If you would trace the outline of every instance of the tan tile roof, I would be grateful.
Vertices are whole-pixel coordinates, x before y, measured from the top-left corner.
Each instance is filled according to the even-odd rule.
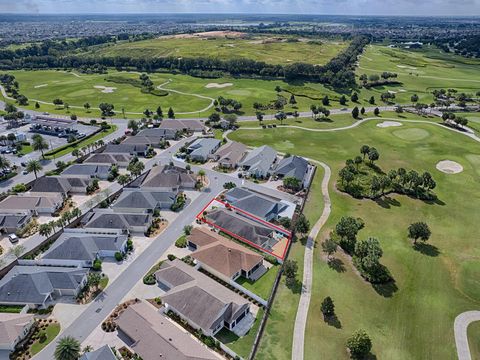
[[[192,257],[215,270],[228,277],[231,277],[241,270],[248,271],[264,259],[262,256],[250,250],[243,246],[225,238],[218,234],[203,227],[198,227],[193,229],[192,233],[187,239],[196,244],[199,248],[191,254]]]
[[[185,331],[179,328],[149,304],[144,302],[141,302],[130,306],[121,314],[116,322],[120,329],[123,332],[134,341],[132,349],[145,360],[214,360],[219,358]]]
[[[9,345],[15,341],[22,333],[24,328],[33,318],[33,314],[18,314],[4,313],[0,313],[0,345]]]

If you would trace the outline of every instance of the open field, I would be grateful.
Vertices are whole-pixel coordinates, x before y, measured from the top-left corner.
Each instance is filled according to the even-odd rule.
[[[89,53],[99,56],[123,56],[128,55],[134,57],[206,57],[224,60],[243,58],[274,64],[286,64],[296,62],[305,62],[313,64],[325,64],[346,47],[349,43],[340,40],[336,41],[321,39],[299,41],[292,37],[276,37],[257,36],[248,38],[200,37],[165,37],[141,41],[120,43],[98,48]]]
[[[333,169],[330,190],[332,201],[332,215],[317,239],[314,267],[313,290],[305,341],[305,359],[348,359],[344,342],[357,329],[364,328],[373,340],[373,353],[379,359],[451,359],[456,357],[453,329],[454,319],[459,313],[480,307],[479,259],[480,253],[477,244],[477,227],[480,196],[477,190],[479,180],[480,144],[464,136],[434,125],[405,123],[400,127],[379,128],[375,125],[383,120],[365,123],[351,130],[325,133],[293,129],[270,129],[259,131],[238,130],[228,137],[253,146],[268,144],[280,151],[293,153],[324,161]],[[374,145],[380,152],[379,166],[385,171],[402,166],[420,171],[430,171],[437,183],[435,191],[441,201],[437,204],[430,204],[403,196],[394,196],[384,201],[356,200],[335,190],[334,186],[339,171],[346,159],[356,156],[362,144]],[[345,214],[365,219],[366,227],[359,233],[359,240],[372,236],[379,238],[384,254],[381,262],[388,267],[395,279],[397,289],[375,289],[354,272],[348,259],[337,253],[337,257],[343,265],[337,271],[329,267],[324,260],[319,244]],[[282,287],[276,299],[259,354],[262,359],[291,359],[291,340],[298,297]],[[423,252],[415,251],[406,235],[409,223],[422,220],[427,222],[432,230],[432,237]],[[327,295],[333,298],[341,328],[326,325],[320,312],[320,303]],[[460,163],[465,170],[460,174],[448,175],[435,169],[436,163],[446,159]],[[291,255],[302,266],[303,247],[295,242]],[[321,211],[321,192],[315,186],[312,190],[313,202],[318,202],[316,219]],[[474,340],[480,338],[480,328],[472,325],[468,336]],[[396,133],[401,129],[415,134],[421,133],[427,136],[416,140],[411,136]],[[480,356],[478,345],[472,348],[472,359]]]

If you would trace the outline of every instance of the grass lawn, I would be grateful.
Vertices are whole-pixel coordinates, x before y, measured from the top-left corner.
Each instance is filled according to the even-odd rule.
[[[451,359],[456,357],[453,329],[454,319],[459,313],[480,307],[480,250],[477,245],[477,227],[480,196],[478,189],[480,178],[480,144],[464,136],[434,125],[405,123],[400,127],[378,128],[374,120],[349,130],[325,133],[276,128],[259,132],[239,130],[228,137],[253,146],[268,144],[280,151],[293,153],[326,162],[332,169],[330,192],[332,203],[332,214],[317,240],[317,249],[315,253],[313,289],[305,345],[305,359],[348,359],[344,342],[357,329],[364,328],[373,340],[373,353],[380,359]],[[385,201],[377,203],[369,200],[356,200],[335,190],[337,175],[346,159],[356,156],[362,144],[374,145],[380,153],[379,165],[385,171],[400,167],[430,172],[438,184],[435,191],[441,201],[437,204],[430,204],[403,196],[393,196]],[[391,292],[377,291],[355,273],[347,259],[337,255],[343,265],[336,270],[329,267],[322,258],[318,245],[327,236],[341,217],[346,215],[363,218],[367,226],[359,233],[359,240],[372,236],[378,238],[383,249],[382,263],[388,267],[395,279],[397,289]],[[287,291],[281,284],[260,348],[259,359],[290,359],[293,325],[299,296]],[[406,235],[408,225],[415,221],[426,221],[432,230],[432,236],[424,252],[415,251]],[[339,329],[324,323],[320,310],[321,302],[327,295],[333,298],[340,323]],[[435,168],[436,163],[446,159],[461,163],[465,171],[454,175],[444,174]],[[306,208],[307,214],[313,210],[317,219],[320,214],[322,197],[318,186],[314,186]],[[303,247],[297,243],[292,248],[291,258],[300,260],[303,256]],[[480,338],[480,326],[475,326],[469,333],[472,339]],[[480,358],[479,347],[472,349],[472,358]],[[423,137],[412,136],[421,133]]]
[[[480,339],[477,334],[480,334],[480,323],[478,320],[477,322],[471,323],[467,329],[469,344],[469,346],[471,353],[476,354],[480,354]]]
[[[166,37],[134,42],[127,42],[99,47],[91,51],[94,55],[103,56],[122,56],[127,53],[140,57],[165,57],[169,56],[182,57],[208,57],[225,60],[236,59],[240,57],[275,64],[286,64],[294,62],[305,62],[315,64],[324,64],[346,47],[349,43],[340,40],[334,41],[323,39],[315,39],[316,41],[287,42],[286,39],[294,39],[294,37],[284,37],[282,42],[279,36],[275,36],[275,41],[272,37],[262,36],[256,36],[248,39],[222,38],[201,39],[197,38],[178,38]]]
[[[238,283],[247,289],[247,290],[251,291],[262,298],[268,300],[278,271],[280,267],[279,265],[274,265],[260,278],[254,282],[242,277],[235,281]]]
[[[263,315],[264,311],[263,309],[259,309],[254,323],[252,327],[249,331],[244,337],[240,338],[230,331],[224,328],[215,336],[217,339],[226,345],[235,352],[242,357],[246,359],[250,353]]]
[[[10,305],[0,305],[0,313],[20,313],[24,306],[18,305],[20,306]]]
[[[17,153],[20,155],[22,155],[22,156],[32,152],[33,151],[33,147],[30,145],[22,145],[22,146],[21,150]]]
[[[116,131],[117,126],[112,124],[109,129],[100,132],[92,136],[85,139],[74,145],[68,146],[53,155],[46,155],[45,158],[48,159],[56,159],[72,152],[76,149],[80,149],[83,147],[93,143],[99,140]]]
[[[43,342],[42,343],[37,340],[33,343],[30,349],[30,353],[33,355],[37,354],[39,352],[44,348],[59,334],[60,330],[60,324],[56,323],[52,324],[51,324],[44,330],[47,336],[47,339]]]

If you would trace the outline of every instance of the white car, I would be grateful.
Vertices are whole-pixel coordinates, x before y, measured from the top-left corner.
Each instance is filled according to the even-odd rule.
[[[17,243],[19,240],[18,236],[16,234],[12,233],[13,234],[9,234],[8,237],[9,241],[12,243]]]

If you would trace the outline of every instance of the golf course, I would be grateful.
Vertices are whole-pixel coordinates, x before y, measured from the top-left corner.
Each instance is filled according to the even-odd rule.
[[[344,343],[355,330],[364,329],[373,341],[372,354],[378,359],[418,359],[431,358],[454,359],[456,355],[453,327],[455,317],[465,311],[478,308],[480,304],[480,252],[478,248],[476,226],[480,204],[478,185],[480,178],[480,144],[464,135],[438,125],[439,119],[433,117],[384,113],[377,119],[366,121],[353,128],[337,131],[313,131],[314,127],[303,129],[285,127],[257,130],[241,129],[229,135],[230,139],[240,141],[252,146],[269,145],[282,152],[293,153],[326,163],[332,170],[329,191],[332,203],[332,213],[316,240],[313,267],[313,286],[305,338],[305,359],[349,359]],[[401,167],[430,172],[437,183],[435,190],[438,200],[430,202],[395,194],[384,196],[376,201],[356,199],[336,189],[338,173],[348,159],[360,154],[360,149],[365,143],[379,150],[380,157],[377,163],[385,172]],[[373,236],[378,239],[383,250],[382,262],[392,274],[395,282],[387,287],[373,286],[362,278],[354,268],[350,259],[340,249],[333,257],[337,260],[329,265],[320,245],[329,235],[342,216],[361,217],[366,224],[358,236],[359,241]],[[293,329],[299,297],[299,289],[289,289],[282,280],[257,357],[264,359],[291,359]],[[323,170],[319,167],[305,211],[312,225],[319,217],[324,206],[320,186]],[[416,248],[408,237],[407,227],[417,221],[427,222],[433,234],[424,246]],[[319,306],[327,295],[333,299],[338,322],[332,325],[325,322]],[[292,248],[289,258],[298,261],[299,269],[298,279],[302,279],[304,244],[299,239]],[[444,160],[454,161],[462,166],[463,171],[453,174],[439,171],[435,165]],[[480,327],[472,326],[467,334],[472,341],[480,336]],[[471,344],[472,358],[479,358],[478,346]],[[344,125],[342,120],[331,116],[333,124]],[[376,126],[389,120],[391,126]],[[321,123],[317,129],[329,130]],[[401,123],[392,127],[391,122]]]

